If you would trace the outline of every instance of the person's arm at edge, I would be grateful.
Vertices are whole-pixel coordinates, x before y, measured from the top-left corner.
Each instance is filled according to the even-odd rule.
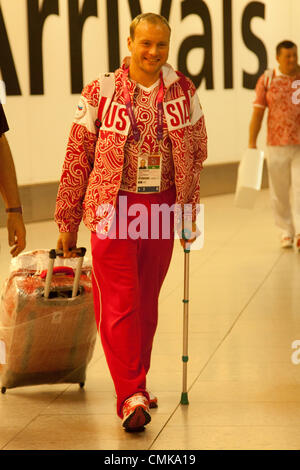
[[[256,106],[254,106],[252,115],[249,128],[249,140],[248,147],[251,148],[257,148],[256,146],[257,142],[257,138],[260,131],[264,115],[265,109],[264,107]]]
[[[5,135],[3,133],[0,137],[0,192],[3,198],[4,202],[6,208],[13,208],[20,207],[21,205],[17,183],[15,167],[9,145]],[[7,220],[8,238],[9,246],[13,247],[10,252],[13,257],[17,256],[22,251],[23,251],[26,245],[26,232],[22,215],[21,213],[8,212],[7,215]]]

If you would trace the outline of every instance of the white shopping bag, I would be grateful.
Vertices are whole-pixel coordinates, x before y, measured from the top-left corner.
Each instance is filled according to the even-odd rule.
[[[242,208],[246,208],[250,209],[254,207],[255,202],[258,192],[261,187],[263,169],[264,153],[262,150],[248,148],[245,152],[241,160],[238,170],[237,185],[235,195],[235,206]]]

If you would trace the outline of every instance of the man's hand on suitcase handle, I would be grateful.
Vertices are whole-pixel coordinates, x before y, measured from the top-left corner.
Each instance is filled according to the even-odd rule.
[[[86,252],[86,248],[80,247],[82,248],[76,248],[71,250],[72,258],[73,256],[73,255],[80,258],[80,257],[84,258]],[[50,258],[63,257],[64,257],[64,253],[63,250],[57,249],[52,249],[54,250],[50,250],[49,255]]]
[[[76,232],[61,232],[57,243],[57,250],[62,250],[63,252],[63,257],[66,258],[76,257],[77,256],[75,252],[71,251],[76,249],[78,233]]]

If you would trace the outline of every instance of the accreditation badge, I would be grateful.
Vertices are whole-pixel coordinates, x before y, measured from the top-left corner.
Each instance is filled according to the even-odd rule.
[[[137,184],[137,193],[154,193],[160,191],[161,181],[161,168],[162,156],[159,154],[154,154],[147,156],[144,155],[138,158]]]

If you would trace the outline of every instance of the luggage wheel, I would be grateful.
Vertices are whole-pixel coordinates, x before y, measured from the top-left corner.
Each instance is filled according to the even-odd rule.
[[[84,388],[85,384],[85,382],[81,382],[80,384],[79,382],[79,385],[81,389]]]
[[[1,393],[4,394],[6,393],[6,387],[2,387],[1,389]]]

